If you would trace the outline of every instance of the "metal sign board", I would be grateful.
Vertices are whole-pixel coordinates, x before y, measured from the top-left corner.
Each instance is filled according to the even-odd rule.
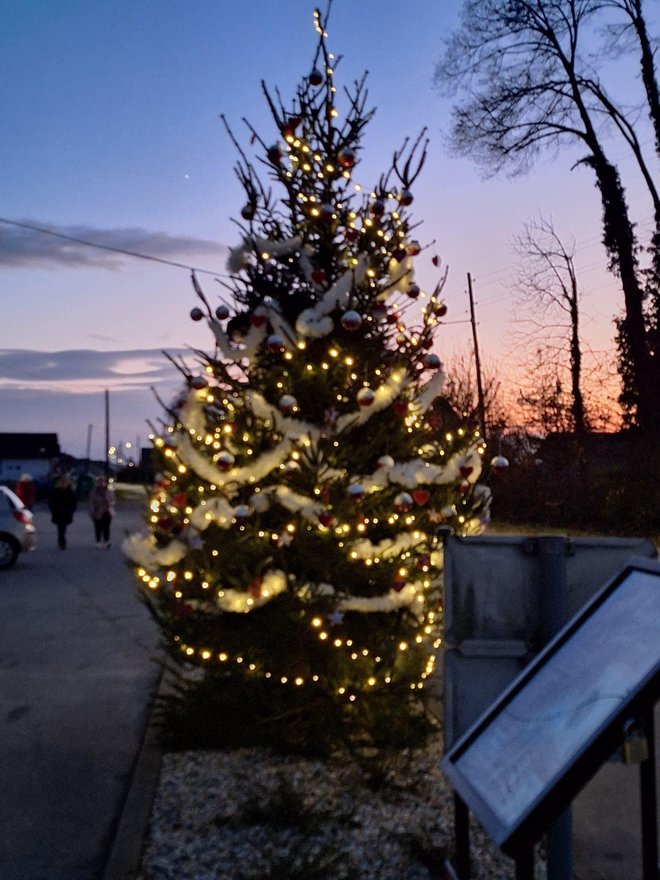
[[[630,716],[647,710],[660,696],[660,564],[635,559],[607,584],[558,634],[447,754],[441,766],[453,786],[497,844],[511,854],[538,838],[559,811],[572,799],[620,742],[622,726]]]

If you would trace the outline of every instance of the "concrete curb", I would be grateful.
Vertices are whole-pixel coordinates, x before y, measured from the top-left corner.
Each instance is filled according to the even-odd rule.
[[[157,729],[153,722],[153,706],[147,714],[147,721],[143,738],[131,770],[125,798],[119,814],[103,871],[99,880],[135,880],[139,875],[146,836],[160,773],[163,754],[159,742]],[[155,691],[152,700],[156,700],[163,686],[162,674]]]

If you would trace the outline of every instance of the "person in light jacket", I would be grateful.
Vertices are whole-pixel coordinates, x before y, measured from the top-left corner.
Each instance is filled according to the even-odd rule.
[[[108,487],[107,480],[103,477],[97,477],[94,489],[89,496],[89,511],[94,524],[96,546],[100,549],[109,549],[110,545],[110,536],[111,524],[115,511],[115,501],[114,494]]]

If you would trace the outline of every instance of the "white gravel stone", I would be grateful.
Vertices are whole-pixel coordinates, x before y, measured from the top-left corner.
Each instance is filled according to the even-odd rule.
[[[360,766],[344,757],[330,761],[275,755],[266,749],[248,748],[229,751],[194,751],[165,754],[145,847],[140,880],[368,880],[436,880],[442,876],[443,855],[453,847],[453,800],[451,791],[438,768],[442,748],[438,745],[414,755],[409,762],[390,774],[385,784],[373,786]],[[500,852],[475,823],[472,832],[473,877],[477,880],[509,880],[515,876],[514,863]],[[538,859],[538,880],[545,877],[544,864]]]

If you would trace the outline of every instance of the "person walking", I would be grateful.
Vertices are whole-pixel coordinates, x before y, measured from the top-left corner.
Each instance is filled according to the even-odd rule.
[[[32,510],[37,497],[37,486],[29,473],[22,474],[15,487],[15,493],[27,509]]]
[[[103,477],[97,477],[95,487],[89,498],[89,509],[94,525],[96,545],[100,549],[110,549],[110,533],[112,518],[115,512],[115,501],[114,494],[108,487],[107,480]]]
[[[71,524],[77,505],[77,501],[71,480],[66,476],[61,476],[57,480],[53,489],[50,494],[48,501],[52,521],[57,527],[58,545],[61,550],[66,549],[66,529]]]

